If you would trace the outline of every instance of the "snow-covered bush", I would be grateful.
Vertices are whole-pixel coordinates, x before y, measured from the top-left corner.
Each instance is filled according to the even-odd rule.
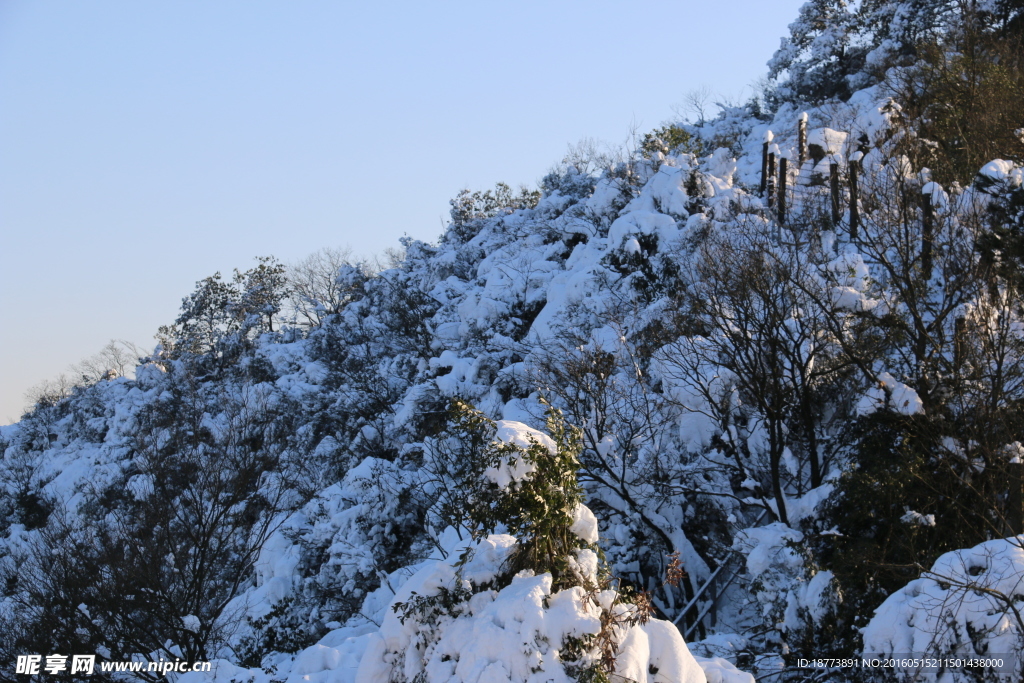
[[[1024,601],[1024,536],[987,541],[972,548],[945,553],[918,578],[889,596],[877,610],[863,632],[864,657],[911,659],[895,668],[901,681],[960,683],[979,681],[1017,682],[1024,673],[1024,619],[1021,614]],[[929,658],[939,661],[937,665],[921,666],[912,662],[913,658]],[[955,660],[989,660],[980,666],[960,665]]]
[[[633,680],[697,683],[705,678],[672,624],[648,620],[647,609],[618,594],[601,564],[596,517],[582,504],[582,491],[576,479],[579,436],[552,410],[547,424],[550,436],[513,421],[492,422],[463,405],[460,420],[492,437],[478,457],[487,465],[474,506],[479,538],[450,549],[449,559],[432,563],[417,572],[398,592],[377,636],[371,639],[356,680],[367,683],[382,681],[610,681],[613,674]],[[501,526],[508,534],[488,533]]]

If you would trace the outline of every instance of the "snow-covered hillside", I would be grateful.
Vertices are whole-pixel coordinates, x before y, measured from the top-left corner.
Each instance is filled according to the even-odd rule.
[[[45,403],[0,432],[3,532],[0,542],[0,651],[6,654],[95,653],[105,660],[213,660],[213,672],[183,676],[182,681],[510,681],[613,680],[657,681],[844,680],[871,675],[850,668],[809,671],[799,660],[883,655],[1005,657],[1008,664],[990,677],[1021,675],[1024,579],[1020,411],[1024,388],[1020,231],[1024,226],[1024,172],[1019,161],[993,160],[970,183],[941,185],[913,151],[924,145],[884,82],[814,107],[782,102],[771,117],[749,107],[727,107],[711,122],[665,126],[617,161],[591,171],[578,156],[544,178],[541,195],[463,195],[453,202],[452,221],[436,245],[407,239],[402,261],[380,273],[349,265],[337,274],[343,294],[304,325],[281,324],[284,276],[267,261],[236,278],[235,290],[212,278],[203,281],[133,378],[107,378]],[[556,556],[561,569],[509,571],[509,561],[547,518],[570,523],[579,545]],[[568,437],[546,422],[549,405],[561,411],[579,443],[561,483],[509,508],[508,497],[548,477]],[[973,680],[953,667],[906,680]],[[488,460],[503,443],[506,455],[541,447],[551,455]],[[562,501],[578,482],[585,506]]]

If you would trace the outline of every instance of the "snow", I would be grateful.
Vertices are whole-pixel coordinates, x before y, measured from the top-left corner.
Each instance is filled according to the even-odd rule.
[[[919,657],[1002,657],[1007,661],[999,673],[1002,681],[1019,680],[1022,673],[1021,640],[1024,634],[1012,608],[1024,595],[1024,536],[987,541],[972,548],[949,552],[939,557],[928,572],[886,598],[863,631],[864,655],[884,657],[907,654]],[[954,671],[941,676],[934,670],[923,672],[918,681],[958,683],[974,679]]]
[[[791,523],[795,523],[817,517],[818,509],[834,492],[834,485],[829,482],[818,487],[811,489],[801,496],[793,497],[786,497],[786,503],[787,515]]]
[[[833,287],[831,291],[833,307],[854,312],[872,311],[877,305],[879,301],[867,297],[859,290],[853,287],[840,286],[838,287]]]
[[[750,577],[755,578],[763,574],[771,568],[780,565],[790,568],[796,568],[802,564],[802,560],[792,548],[792,544],[803,540],[803,534],[778,521],[765,526],[744,529],[737,535],[736,548],[745,553],[747,572]]]
[[[740,670],[733,664],[724,658],[716,657],[707,658],[694,657],[698,664],[702,669],[706,677],[707,683],[755,683],[754,675]]]
[[[815,146],[819,147],[826,156],[840,153],[849,135],[847,132],[839,131],[828,128],[817,128],[807,131],[807,143],[808,147]]]
[[[1001,159],[996,159],[985,164],[980,170],[979,175],[983,176],[995,181],[1002,181],[1011,180],[1020,185],[1021,171],[1013,162]]]
[[[799,605],[805,609],[812,620],[816,623],[821,621],[827,614],[825,602],[828,591],[834,575],[831,571],[825,570],[816,573],[806,585],[801,587],[798,597]],[[797,622],[791,623],[791,627],[798,629],[801,625]]]
[[[631,628],[621,647],[619,656],[616,661],[616,673],[626,679],[646,683],[703,683],[707,680],[704,671],[690,653],[675,627],[667,622],[652,620],[646,624]]]
[[[540,396],[534,393],[523,399],[512,399],[505,404],[502,409],[502,417],[504,420],[521,422],[525,423],[532,422],[536,423],[540,420],[546,411],[546,407],[538,400]]]
[[[434,380],[442,395],[452,397],[464,395],[479,385],[478,376],[482,362],[481,358],[468,358],[460,357],[450,350],[445,350],[440,357],[432,358],[427,362],[431,369],[449,368],[450,372],[440,376]]]
[[[914,389],[898,381],[890,373],[884,372],[878,375],[879,385],[871,388],[866,393],[857,403],[856,410],[859,415],[867,415],[884,408],[892,408],[895,412],[905,415],[912,415],[924,412],[923,403]]]
[[[1018,441],[1012,443],[1005,446],[1003,452],[1007,458],[1008,462],[1016,464],[1024,463],[1024,444]]]
[[[582,578],[599,576],[602,552],[614,573],[654,590],[660,608],[674,616],[685,592],[660,586],[659,554],[678,552],[694,588],[725,555],[741,572],[721,598],[720,632],[709,635],[695,660],[675,628],[657,620],[620,628],[618,673],[641,681],[753,681],[727,661],[756,650],[757,675],[772,677],[790,637],[827,620],[837,578],[802,555],[820,532],[818,520],[842,470],[853,464],[848,441],[853,418],[886,409],[907,416],[924,413],[908,351],[895,340],[865,371],[843,354],[863,328],[906,319],[907,308],[875,242],[851,241],[843,223],[826,232],[779,230],[758,195],[762,141],[779,157],[793,152],[798,120],[823,125],[807,135],[827,156],[802,168],[827,175],[831,161],[862,162],[864,188],[893,169],[918,182],[944,220],[937,264],[968,235],[956,211],[993,200],[975,188],[941,187],[903,158],[887,162],[884,144],[898,109],[874,88],[823,108],[783,105],[769,123],[730,109],[701,132],[699,153],[640,158],[591,177],[569,171],[537,207],[474,220],[461,237],[448,234],[436,246],[408,240],[404,264],[362,284],[354,301],[320,329],[246,338],[243,366],[199,372],[168,358],[139,367],[135,380],[103,381],[80,392],[73,415],[42,411],[24,424],[0,428],[4,453],[2,491],[13,502],[34,494],[61,504],[70,523],[86,520],[98,492],[117,491],[143,506],[159,484],[136,451],[144,415],[164,404],[182,403],[174,378],[184,374],[209,396],[195,417],[209,448],[232,444],[234,419],[221,405],[249,396],[252,405],[289,406],[261,436],[284,430],[282,458],[296,469],[260,479],[260,494],[272,498],[293,474],[301,491],[269,522],[273,528],[225,615],[239,624],[220,646],[213,676],[185,675],[184,681],[387,681],[396,671],[440,681],[566,680],[556,654],[565,638],[594,633],[609,610],[626,625],[632,612],[611,590],[553,589],[551,576],[525,574],[494,583],[516,539],[499,534],[471,541],[467,521],[445,518],[465,502],[443,448],[463,445],[447,435],[444,414],[450,399],[466,400],[496,419],[497,442],[541,450],[537,462],[510,453],[483,476],[504,490],[539,469],[557,444],[540,430],[547,399],[569,411],[588,439],[585,505],[573,509],[572,531],[584,545],[565,559]],[[737,326],[713,327],[698,304],[720,303],[702,276],[722,258],[755,245],[755,255],[788,260],[809,292],[779,326],[806,370],[822,373],[816,407],[825,484],[811,487],[802,425],[782,424],[782,490],[789,526],[777,521],[769,467],[769,417],[751,393],[759,380],[737,370],[736,355],[760,344]],[[1017,628],[993,595],[956,584],[984,579],[999,593],[1016,596],[1021,562],[1011,541],[953,553],[966,569],[935,563],[952,581],[925,577],[893,595],[866,631],[864,642],[893,654],[929,644],[965,647],[982,632],[989,651],[1012,648]],[[299,652],[267,653],[262,668],[242,669],[231,660],[253,633],[246,620],[266,619],[287,632],[289,618],[306,628]],[[432,625],[397,618],[397,603],[467,588],[473,593],[461,610]],[[22,523],[20,502],[11,504],[0,542],[0,563],[13,566],[53,530]],[[1011,161],[995,160],[981,169],[981,177],[1018,186],[1024,172]],[[825,193],[801,183],[793,194],[792,215],[820,211]],[[542,361],[578,372],[579,395],[542,377]],[[880,234],[886,217],[865,201],[861,234]],[[904,524],[933,527],[934,513],[908,509],[894,512]],[[152,448],[170,454],[181,436],[154,428]],[[952,294],[938,278],[929,283],[929,306]],[[1024,460],[1024,447],[1015,441],[1001,452],[1010,463]],[[461,570],[454,563],[470,546],[475,554]],[[197,615],[182,617],[183,629],[200,629]],[[587,358],[607,360],[609,369],[586,368]],[[968,295],[963,315],[981,315]],[[8,603],[0,603],[0,620],[13,618]],[[1007,330],[1023,329],[1013,313]]]
[[[542,446],[552,455],[557,454],[557,446],[550,436],[521,422],[501,420],[496,423],[496,431],[495,438],[498,442],[511,444],[526,449],[536,445]]]
[[[128,481],[127,488],[137,500],[143,500],[153,493],[155,480],[152,475],[146,474],[140,474],[132,476]]]
[[[737,171],[737,161],[732,155],[730,150],[719,146],[705,162],[705,166],[710,180],[716,187],[716,194],[733,187],[734,178]]]
[[[571,531],[585,542],[595,544],[598,542],[598,522],[596,517],[590,509],[583,505],[579,505],[574,509],[573,516],[573,523],[571,527]]]
[[[645,186],[639,197],[633,200],[625,207],[624,212],[630,212],[640,210],[655,211],[675,217],[684,218],[689,215],[685,205],[689,199],[683,186],[690,170],[688,162],[681,166],[675,166],[667,163],[661,165],[657,172]],[[610,230],[609,237],[611,243],[615,245],[615,240]]]
[[[941,211],[947,208],[949,204],[949,196],[942,187],[941,185],[933,181],[925,183],[922,189],[922,195],[929,198],[932,206],[936,211]]]
[[[936,523],[934,514],[929,514],[925,515],[909,509],[908,507],[905,513],[900,519],[900,521],[906,524],[917,526],[935,526]]]
[[[637,234],[646,235],[654,235],[659,238],[659,242],[668,241],[675,237],[678,233],[676,221],[670,216],[650,210],[636,210],[628,213],[619,218],[611,225],[608,235],[609,244],[614,246],[621,245],[626,237]]]
[[[502,562],[516,543],[512,536],[492,535],[473,546],[473,555],[459,573],[449,561],[438,561],[422,567],[397,593],[378,633],[371,636],[355,678],[356,683],[379,683],[392,679],[397,671],[408,680],[423,674],[427,680],[472,683],[487,681],[531,681],[570,682],[556,653],[566,639],[598,634],[602,627],[600,613],[602,600],[591,601],[581,586],[553,592],[551,575],[519,574],[499,592],[485,588],[497,575]],[[654,620],[646,624],[627,627],[618,647],[615,672],[635,680],[653,683],[704,683],[705,675],[686,647],[674,625]],[[414,615],[401,620],[394,607],[415,597],[437,595],[442,588],[451,588],[455,580],[483,589],[473,595],[463,612],[430,625],[420,624]],[[624,606],[613,607],[625,617]],[[602,601],[611,606],[611,594]],[[451,556],[460,554],[454,547]]]
[[[319,642],[299,652],[292,657],[281,658],[275,664],[277,671],[273,673],[259,669],[245,669],[222,659],[213,660],[211,672],[192,672],[181,675],[178,679],[179,683],[236,683],[240,681],[250,681],[254,683],[271,683],[278,680],[287,683],[355,683],[357,669],[372,636],[368,634],[360,636],[344,636],[345,629],[339,629],[328,634]]]

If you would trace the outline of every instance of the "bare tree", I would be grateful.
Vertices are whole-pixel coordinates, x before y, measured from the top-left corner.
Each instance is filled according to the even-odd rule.
[[[703,126],[709,118],[709,108],[712,102],[713,92],[710,86],[703,83],[700,87],[692,89],[685,93],[680,104],[673,106],[673,112],[691,121],[698,126]]]
[[[131,342],[124,340],[111,340],[100,352],[75,364],[72,369],[87,384],[91,384],[102,379],[109,379],[131,375],[140,358],[146,355],[138,346]]]
[[[337,313],[348,300],[350,291],[345,282],[338,282],[341,269],[347,266],[365,270],[367,266],[353,257],[352,249],[346,246],[338,248],[326,247],[314,252],[289,268],[288,277],[291,285],[290,302],[293,313],[300,323],[312,327],[319,326],[327,315]]]
[[[567,151],[561,162],[563,166],[571,166],[584,175],[605,170],[612,166],[617,155],[604,144],[591,137],[583,137],[577,143],[568,145]]]
[[[24,397],[27,403],[26,410],[30,410],[37,406],[45,407],[50,406],[71,395],[72,390],[78,385],[68,373],[62,373],[55,378],[45,380],[33,386],[25,393]]]
[[[820,280],[805,256],[793,247],[777,244],[772,226],[756,216],[738,216],[731,232],[706,237],[694,255],[689,280],[695,284],[680,303],[684,328],[665,354],[665,374],[696,399],[681,406],[684,410],[703,412],[717,423],[723,451],[741,474],[766,476],[762,490],[769,492],[772,504],[764,503],[782,521],[787,523],[786,497],[822,485],[830,462],[821,436],[827,423],[840,419],[844,411],[824,407],[826,397],[840,393],[836,389],[848,373],[849,361],[837,355],[835,342],[824,330],[823,319],[831,302],[818,291]],[[765,433],[764,452],[750,446],[752,433]]]
[[[27,402],[26,411],[38,406],[46,407],[51,406],[72,395],[75,387],[91,385],[103,380],[132,375],[139,359],[145,355],[137,345],[125,340],[111,340],[101,351],[70,366],[68,371],[31,387],[24,395]]]

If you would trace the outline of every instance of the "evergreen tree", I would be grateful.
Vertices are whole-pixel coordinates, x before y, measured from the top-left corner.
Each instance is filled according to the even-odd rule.
[[[782,38],[782,44],[768,64],[770,78],[778,79],[785,73],[785,78],[778,85],[773,96],[784,101],[799,99],[813,101],[821,101],[833,98],[844,99],[865,82],[858,76],[864,64],[865,51],[858,40],[853,3],[848,0],[809,0],[800,10],[797,20],[789,26],[790,36]]]

